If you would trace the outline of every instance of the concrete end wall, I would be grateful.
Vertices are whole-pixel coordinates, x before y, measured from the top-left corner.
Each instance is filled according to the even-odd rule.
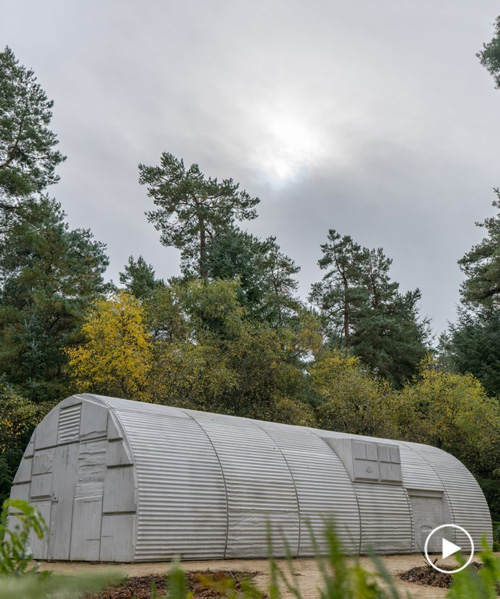
[[[49,528],[49,534],[43,539],[31,538],[34,557],[38,559],[84,561],[132,561],[134,556],[137,504],[137,488],[131,452],[121,424],[107,406],[93,396],[72,396],[54,408],[37,427],[22,460],[14,481],[11,496],[27,500],[40,510]]]

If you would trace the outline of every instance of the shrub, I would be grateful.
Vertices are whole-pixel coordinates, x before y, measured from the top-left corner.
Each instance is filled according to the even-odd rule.
[[[92,591],[96,591],[106,586],[116,584],[124,577],[117,575],[104,574],[97,576],[82,576],[78,577],[58,576],[53,576],[48,571],[34,576],[38,569],[39,564],[32,565],[32,554],[29,544],[29,538],[32,533],[41,539],[47,531],[45,521],[37,509],[25,501],[17,499],[8,499],[3,502],[0,518],[0,599],[10,599],[17,597],[24,599],[49,599],[56,596],[74,599]]]
[[[32,532],[41,540],[47,528],[43,518],[36,508],[25,501],[17,499],[8,499],[3,502],[0,518],[0,576],[13,575],[19,576],[36,571],[37,566],[31,566],[32,554],[29,544],[29,537]]]

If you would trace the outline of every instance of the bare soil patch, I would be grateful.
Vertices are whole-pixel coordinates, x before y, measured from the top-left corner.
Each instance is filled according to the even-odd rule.
[[[193,599],[219,599],[224,595],[217,587],[218,582],[230,580],[236,590],[241,591],[244,584],[260,573],[256,572],[229,570],[221,570],[216,571],[206,570],[186,572],[188,590],[193,593]],[[153,595],[151,589],[155,588],[159,597],[165,596],[167,589],[167,579],[165,575],[151,574],[147,576],[126,578],[118,587],[110,588],[97,594],[87,595],[85,599],[150,599]],[[206,583],[212,580],[215,584]]]
[[[108,573],[117,575],[126,574],[129,578],[159,575],[163,580],[172,566],[171,562],[158,562],[123,564],[72,562],[42,562],[41,570],[51,570],[60,575],[78,575]],[[405,597],[409,592],[411,599],[444,599],[448,588],[410,582],[400,578],[401,574],[426,563],[421,554],[405,554],[403,555],[380,556],[382,561],[394,579],[397,587]],[[234,559],[230,560],[215,560],[184,562],[180,566],[187,572],[208,572],[227,571],[258,572],[253,581],[262,592],[267,593],[270,580],[269,565],[266,559]],[[308,558],[300,558],[293,561],[296,571],[302,575],[296,578],[306,599],[318,599],[319,594],[318,588],[322,586],[322,579],[315,560]],[[372,572],[376,569],[370,558],[362,556],[359,560],[362,567]],[[282,599],[296,599],[287,589],[283,588]],[[444,562],[451,567],[456,567],[454,559],[450,557]],[[283,561],[278,560],[281,567],[287,567]],[[123,599],[131,599],[132,595],[124,595]],[[114,597],[110,595],[112,599],[122,599],[119,595]]]

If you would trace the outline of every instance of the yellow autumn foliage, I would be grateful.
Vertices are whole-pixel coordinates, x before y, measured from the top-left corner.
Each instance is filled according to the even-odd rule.
[[[49,409],[50,405],[38,405],[16,394],[7,388],[0,389],[0,456],[17,444],[20,444],[23,448],[26,441],[36,425]]]
[[[175,341],[171,342],[157,342],[154,347],[154,365],[151,375],[151,393],[154,402],[164,404],[209,411],[216,410],[221,401],[221,397],[232,392],[236,384],[236,374],[230,367],[223,353],[216,344],[202,344],[189,341]]]
[[[396,422],[397,400],[393,390],[387,381],[376,377],[361,365],[359,358],[335,350],[322,353],[310,368],[311,388],[319,404],[317,408],[318,424],[320,428],[357,434],[397,438],[398,431]]]
[[[403,438],[439,447],[460,458],[470,468],[477,472],[497,470],[500,463],[500,405],[496,399],[488,397],[480,382],[472,374],[459,374],[442,369],[437,361],[430,357],[422,364],[419,376],[400,391],[397,416]]]
[[[149,335],[144,323],[144,311],[139,301],[127,292],[121,291],[109,299],[97,301],[80,330],[84,340],[80,346],[65,350],[69,357],[69,368],[73,383],[80,392],[86,391],[138,400],[149,400],[149,394],[147,390],[148,377],[151,367],[151,350],[149,344]]]

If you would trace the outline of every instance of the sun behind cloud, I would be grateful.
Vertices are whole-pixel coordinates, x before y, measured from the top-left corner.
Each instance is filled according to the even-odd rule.
[[[282,101],[271,106],[262,107],[254,112],[254,123],[253,136],[255,140],[253,153],[256,166],[274,183],[285,183],[294,179],[310,167],[328,158],[330,154],[330,145],[318,123],[298,108]]]

